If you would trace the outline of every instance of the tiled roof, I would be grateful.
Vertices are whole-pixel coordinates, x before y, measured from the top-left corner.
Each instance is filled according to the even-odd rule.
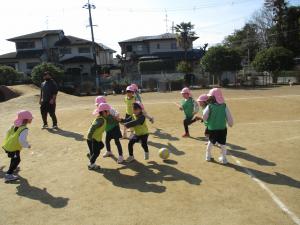
[[[26,39],[37,39],[42,38],[48,35],[55,34],[59,34],[64,31],[62,30],[45,30],[37,32],[24,35],[8,39],[8,41],[16,41]]]
[[[86,62],[89,63],[93,63],[93,59],[89,58],[90,57],[79,56],[75,56],[64,60],[59,61],[62,63],[82,63]]]
[[[156,40],[169,40],[176,39],[176,34],[170,33],[164,33],[164,34],[152,36],[142,36],[133,38],[119,42],[120,43],[139,42],[151,41]],[[198,37],[193,38],[196,40]]]
[[[1,55],[0,54],[0,59],[15,59],[17,54],[16,52],[12,52],[8,53],[5,54]]]

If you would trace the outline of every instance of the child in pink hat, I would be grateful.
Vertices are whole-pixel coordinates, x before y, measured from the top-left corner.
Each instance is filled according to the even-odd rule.
[[[208,106],[204,109],[203,114],[203,120],[206,122],[209,135],[209,140],[206,151],[206,161],[212,161],[211,151],[214,144],[220,144],[221,150],[221,157],[219,157],[219,161],[223,164],[227,164],[227,160],[226,156],[227,152],[226,148],[227,128],[226,123],[231,127],[233,126],[233,119],[228,107],[225,103],[222,93],[220,88],[214,88],[209,91],[208,95],[209,97],[208,102]]]
[[[100,167],[95,164],[95,163],[97,159],[100,154],[101,149],[105,147],[102,141],[103,134],[105,130],[107,124],[106,119],[109,114],[109,112],[111,108],[107,103],[100,103],[93,113],[96,117],[96,118],[92,123],[88,131],[87,139],[87,143],[89,148],[90,153],[89,154],[90,164],[88,165],[88,169],[91,170],[96,170],[100,168]]]
[[[28,131],[27,124],[31,124],[33,117],[30,111],[24,110],[23,110],[18,112],[16,120],[14,121],[14,125],[9,129],[4,140],[2,144],[2,148],[4,149],[8,156],[11,160],[9,168],[5,175],[5,182],[8,182],[13,181],[18,179],[18,176],[17,176],[13,174],[14,172],[17,168],[21,160],[20,155],[22,148],[31,148],[31,147],[27,141]]]
[[[184,98],[179,106],[179,109],[183,111],[185,115],[185,118],[183,122],[185,133],[181,136],[184,137],[190,137],[189,130],[188,126],[197,121],[202,119],[200,117],[194,116],[198,113],[199,109],[197,102],[192,98],[191,92],[189,88],[186,87],[182,89],[181,93],[183,98]]]
[[[103,96],[97,96],[95,99],[95,104],[97,108],[99,104],[103,103],[107,103],[107,101],[105,97]],[[117,118],[119,117],[119,112],[113,108],[111,107],[110,111],[110,115],[111,115]]]

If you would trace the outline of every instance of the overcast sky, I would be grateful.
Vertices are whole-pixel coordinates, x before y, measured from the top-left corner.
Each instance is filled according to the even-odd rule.
[[[206,43],[212,45],[221,42],[225,36],[244,25],[255,11],[262,7],[264,0],[90,0],[97,7],[92,12],[94,24],[98,26],[94,28],[95,36],[95,40],[104,44],[119,52],[120,50],[118,42],[124,40],[138,36],[151,35],[158,35],[166,32],[166,27],[165,16],[167,11],[168,19],[168,29],[171,33],[172,20],[176,24],[184,21],[186,22],[191,21],[195,26],[195,30],[199,38],[195,43],[196,47]],[[1,31],[0,34],[0,54],[15,51],[15,47],[13,43],[6,41],[6,39],[25,34],[47,29],[63,29],[66,35],[71,35],[86,39],[90,39],[90,31],[88,27],[88,10],[81,8],[88,1],[82,0],[11,0],[7,1],[1,1],[0,16]],[[291,0],[290,3],[294,5],[300,5],[300,0]]]

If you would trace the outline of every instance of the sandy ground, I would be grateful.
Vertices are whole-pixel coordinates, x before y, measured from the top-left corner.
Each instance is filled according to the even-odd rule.
[[[187,139],[180,138],[183,132],[182,121],[183,116],[174,103],[180,101],[180,93],[151,93],[142,95],[147,111],[155,117],[155,124],[149,126],[152,134],[149,141],[150,151],[150,161],[144,161],[141,146],[135,145],[136,162],[128,165],[119,165],[112,159],[97,159],[102,168],[99,172],[87,171],[88,161],[86,157],[87,149],[84,137],[93,117],[91,113],[94,107],[93,103],[94,97],[75,97],[60,93],[58,97],[57,115],[61,131],[42,130],[38,102],[39,90],[31,86],[14,86],[22,96],[0,104],[0,140],[11,124],[17,111],[21,109],[28,109],[33,111],[35,118],[30,127],[30,141],[33,149],[22,151],[20,181],[12,184],[0,183],[0,225],[18,224],[33,225],[41,224],[45,225],[110,224],[150,225],[191,224],[217,225],[222,224],[239,225],[243,224],[264,225],[279,225],[300,224],[297,220],[300,215],[300,155],[299,151],[300,141],[300,86],[249,90],[224,90],[224,94],[235,120],[234,128],[229,129],[228,140],[229,157],[230,164],[226,166],[204,162],[205,144],[203,136],[204,128],[201,123],[192,125],[191,132],[193,138]],[[107,101],[124,114],[123,96],[109,96]],[[158,156],[157,152],[160,147],[168,147],[172,152],[169,162],[163,162]],[[0,156],[0,177],[2,181],[9,162],[4,152]],[[273,199],[280,201],[288,209],[284,212]],[[127,140],[122,140],[125,156],[127,156]],[[216,159],[219,154],[219,149],[215,148],[213,154]],[[192,92],[196,96],[206,90]],[[112,144],[114,153],[117,149]]]

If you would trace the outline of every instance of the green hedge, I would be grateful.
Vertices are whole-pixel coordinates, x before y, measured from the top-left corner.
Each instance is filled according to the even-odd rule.
[[[166,71],[174,71],[176,67],[175,62],[172,60],[152,60],[148,61],[145,61],[139,62],[138,66],[139,68],[140,73],[148,73]]]

